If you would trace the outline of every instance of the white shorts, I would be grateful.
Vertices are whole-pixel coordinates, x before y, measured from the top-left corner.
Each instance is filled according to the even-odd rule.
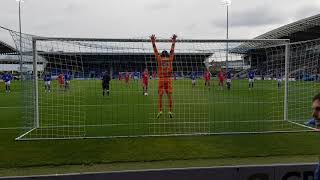
[[[280,83],[283,81],[280,79],[277,80],[279,84]]]
[[[66,84],[70,84],[70,81],[65,81]]]
[[[5,81],[5,85],[10,85],[11,83],[11,81],[7,81],[6,83]]]
[[[249,83],[253,83],[254,81],[254,79],[249,79]]]
[[[196,84],[196,80],[192,80],[192,84]]]
[[[52,85],[51,84],[51,81],[45,81],[45,85],[48,86]]]
[[[231,83],[231,79],[227,79],[227,83]]]

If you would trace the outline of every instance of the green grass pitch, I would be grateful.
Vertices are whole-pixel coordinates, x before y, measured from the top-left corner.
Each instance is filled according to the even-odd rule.
[[[173,106],[174,118],[170,119],[168,115],[168,104],[166,94],[163,98],[164,115],[158,119],[156,118],[158,111],[157,103],[158,99],[157,86],[157,81],[151,81],[149,88],[149,96],[143,96],[141,85],[139,81],[132,80],[128,85],[116,80],[111,82],[111,91],[109,97],[102,97],[101,84],[99,80],[72,81],[71,89],[67,91],[61,90],[55,82],[53,85],[53,89],[51,93],[46,93],[41,85],[40,87],[39,104],[40,117],[40,127],[28,134],[25,138],[54,138],[89,137],[134,136],[196,134],[208,134],[221,133],[244,132],[285,131],[299,130],[303,130],[304,128],[288,122],[283,121],[283,98],[284,88],[278,89],[277,84],[273,81],[256,81],[254,89],[248,90],[247,80],[234,80],[232,90],[221,89],[217,86],[217,82],[209,89],[204,87],[204,82],[199,79],[196,88],[191,88],[191,80],[175,80],[173,83]],[[29,126],[34,123],[33,118],[29,118],[30,121],[24,126]],[[309,116],[301,120],[306,120]],[[40,85],[44,83],[40,81]]]
[[[59,91],[55,82],[51,93],[46,93],[40,81],[40,129],[30,132],[29,137],[37,137],[52,138],[85,136],[89,137],[110,136],[168,135],[183,134],[194,134],[244,132],[283,131],[306,130],[302,127],[283,121],[283,87],[278,89],[275,81],[256,81],[254,89],[249,92],[246,80],[233,81],[232,90],[220,90],[216,81],[210,90],[204,88],[204,82],[198,79],[196,87],[192,89],[190,80],[174,80],[174,108],[174,118],[170,119],[167,114],[167,99],[164,95],[164,114],[160,119],[156,119],[157,109],[157,81],[150,81],[149,96],[143,96],[140,82],[134,81],[127,87],[123,82],[111,81],[111,97],[102,97],[101,81],[79,81],[73,80],[69,92]],[[228,135],[206,136],[170,137],[128,138],[54,141],[14,141],[14,138],[21,134],[23,130],[15,128],[26,125],[21,119],[23,114],[21,89],[18,82],[13,82],[11,94],[5,94],[2,83],[0,87],[0,168],[7,168],[31,166],[104,163],[117,162],[150,161],[189,159],[279,156],[302,155],[314,155],[318,153],[319,145],[319,137],[317,133],[301,133]],[[299,104],[302,113],[294,113],[293,120],[302,123],[310,117],[310,98],[313,92],[308,92],[305,98],[297,102],[299,95],[289,95],[289,112],[295,112]],[[304,87],[320,88],[310,83],[303,83]]]

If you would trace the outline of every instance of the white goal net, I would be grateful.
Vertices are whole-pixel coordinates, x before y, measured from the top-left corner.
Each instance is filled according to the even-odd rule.
[[[293,44],[288,44],[288,40],[191,40],[178,38],[174,46],[171,39],[156,39],[156,52],[149,38],[127,39],[46,38],[23,35],[22,40],[23,67],[32,64],[32,68],[24,68],[22,88],[24,100],[24,130],[17,139],[21,140],[38,139],[99,138],[143,136],[203,135],[210,134],[253,133],[307,131],[313,129],[304,123],[311,118],[310,101],[319,88],[317,88],[319,60],[319,47],[318,42]],[[20,37],[16,32],[11,32],[18,48]]]

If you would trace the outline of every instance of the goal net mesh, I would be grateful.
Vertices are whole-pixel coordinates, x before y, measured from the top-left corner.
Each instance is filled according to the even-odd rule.
[[[146,136],[200,135],[213,134],[284,132],[314,130],[304,124],[312,116],[310,107],[312,96],[317,92],[319,67],[319,46],[317,41],[295,44],[289,44],[289,58],[286,54],[286,40],[200,40],[177,39],[174,57],[172,64],[173,69],[170,77],[166,77],[166,83],[161,83],[162,79],[159,74],[160,65],[155,56],[150,39],[146,38],[126,39],[87,39],[65,38],[35,38],[29,35],[22,35],[22,85],[24,113],[23,118],[23,131],[17,139],[53,139]],[[159,38],[156,43],[159,52],[166,50],[170,53],[171,41]],[[18,50],[20,38],[19,34],[11,32]],[[110,77],[108,85],[101,83],[105,75]],[[162,98],[162,109],[158,104]],[[106,90],[103,97],[103,86]],[[286,67],[286,57],[289,63]],[[161,98],[160,91],[164,92]],[[172,100],[172,108],[169,107]]]

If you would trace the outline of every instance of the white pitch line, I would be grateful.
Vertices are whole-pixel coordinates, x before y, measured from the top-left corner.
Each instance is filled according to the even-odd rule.
[[[320,131],[318,129],[307,126],[296,122],[290,121],[287,122],[297,125],[298,126],[299,126],[310,129],[316,131]]]
[[[9,106],[5,107],[0,107],[0,109],[19,109],[24,107],[22,106]]]
[[[194,132],[180,133],[164,132],[160,132],[166,134],[140,135],[134,135],[114,136],[87,136],[67,137],[53,138],[55,137],[47,138],[38,138],[18,139],[21,140],[25,141],[44,140],[64,140],[68,139],[69,140],[88,139],[103,139],[122,138],[126,138],[153,137],[166,137],[185,136],[201,136],[220,135],[231,135],[250,134],[250,135],[257,134],[265,134],[284,133],[297,133],[314,132],[314,130],[280,130],[276,131],[265,131],[259,132],[255,131],[251,132],[220,132],[212,133],[204,132],[206,133],[200,132]]]
[[[90,107],[109,106],[137,106],[135,105],[142,106],[152,106],[156,104],[91,104],[87,105],[83,104],[72,104],[68,105],[64,104],[60,104],[51,106],[45,106],[40,104],[39,108],[46,107],[66,107],[70,106],[72,107],[76,106],[81,107]],[[205,103],[174,103],[174,107],[176,105],[202,105],[219,104],[273,104],[282,103],[280,102],[215,102],[211,103],[207,102],[208,103],[204,102]],[[2,106],[4,107],[0,107],[0,109],[14,109],[25,108],[22,106]]]
[[[15,139],[15,140],[19,140],[26,135],[30,133],[37,128],[34,128],[30,130],[20,136],[16,138]]]
[[[206,99],[207,102],[199,103],[174,103],[174,105],[201,105],[220,104],[272,104],[283,103],[281,102],[265,102],[251,101],[243,102],[239,101],[229,102],[210,102]],[[156,103],[150,104],[151,103],[145,104],[141,104],[142,103],[138,104],[99,104],[87,104],[89,105],[83,104],[72,104],[68,105],[64,104],[60,104],[51,106],[45,106],[40,104],[40,107],[52,107],[71,106],[88,107],[93,106],[91,107],[100,106],[121,106],[138,105],[142,106],[147,105],[151,106],[156,105]],[[14,108],[18,109],[20,108],[24,108],[24,106],[0,106],[0,109],[9,109]],[[298,103],[298,102],[302,103],[306,103],[306,101],[294,101],[294,103]],[[155,98],[154,101],[157,101]]]
[[[0,130],[13,130],[24,129],[24,127],[9,127],[5,128],[0,128]]]
[[[264,123],[282,122],[286,123],[287,121],[282,120],[278,120],[266,121],[260,120],[262,121],[207,121],[203,122],[199,121],[189,122],[166,122],[160,123],[162,122],[156,123],[131,123],[133,124],[126,123],[110,124],[106,124],[88,125],[67,125],[57,126],[51,125],[53,126],[47,125],[40,127],[40,129],[43,128],[63,128],[70,127],[68,128],[92,127],[101,127],[120,126],[126,126],[145,125],[167,125],[180,124],[184,125],[189,124],[195,125],[200,124],[211,124],[211,125],[223,123]]]

